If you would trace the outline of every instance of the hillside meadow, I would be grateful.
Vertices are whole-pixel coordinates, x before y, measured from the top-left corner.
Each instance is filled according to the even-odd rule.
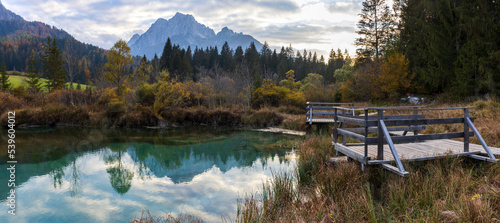
[[[8,71],[9,82],[10,82],[12,86],[10,87],[15,88],[21,86],[22,85],[25,89],[28,85],[26,81],[28,78],[25,73],[20,72]],[[40,78],[43,93],[44,92],[48,92],[47,87],[47,79],[43,78]],[[86,89],[88,85],[84,84],[81,84],[80,86],[82,90]],[[67,82],[66,83],[66,88],[69,89],[71,83]],[[73,89],[76,89],[78,85],[77,83],[73,83]]]

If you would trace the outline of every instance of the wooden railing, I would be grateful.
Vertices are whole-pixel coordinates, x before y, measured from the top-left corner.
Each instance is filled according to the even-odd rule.
[[[478,139],[486,152],[487,157],[470,154],[469,156],[473,158],[495,162],[496,160],[490,149],[486,144],[473,124],[473,118],[469,117],[469,110],[474,107],[446,108],[440,108],[404,107],[388,108],[370,107],[372,108],[333,107],[334,121],[334,127],[333,142],[336,150],[358,160],[363,164],[381,164],[386,168],[394,172],[406,177],[409,173],[405,171],[394,145],[397,143],[408,143],[429,140],[444,139],[463,138],[464,142],[464,153],[469,152],[469,137],[475,135]],[[423,130],[429,125],[437,125],[439,124],[463,124],[464,128],[464,132],[440,133],[419,135],[418,131]],[[421,112],[426,111],[441,111],[444,110],[463,110],[463,117],[429,119]],[[347,137],[360,141],[364,148],[364,154],[354,153],[347,147],[346,140]],[[389,165],[389,161],[385,161],[383,155],[384,144],[388,145],[396,163],[396,167]],[[368,153],[368,145],[377,145],[377,160],[370,160]],[[411,114],[399,115],[383,115],[389,111],[410,111]],[[356,110],[365,112],[363,116],[345,115],[348,112],[353,112]],[[391,131],[405,131],[401,136],[390,136]],[[337,143],[338,135],[342,135],[342,144]],[[377,132],[377,137],[369,137],[369,133]],[[374,116],[369,116],[369,111],[373,111],[378,115]],[[409,131],[413,131],[414,135],[405,135]],[[350,127],[346,127],[348,123]],[[472,132],[468,130],[472,128]]]
[[[334,123],[334,117],[336,113],[334,112],[335,108],[341,107],[346,109],[341,111],[344,116],[350,114],[354,115],[354,110],[353,110],[355,103],[335,103],[313,102],[306,102],[306,122],[309,124],[315,124]]]

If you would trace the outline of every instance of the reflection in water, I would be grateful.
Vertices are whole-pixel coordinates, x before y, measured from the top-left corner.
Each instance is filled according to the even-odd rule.
[[[119,150],[119,151],[110,155],[105,158],[105,162],[108,166],[106,169],[108,174],[109,174],[111,186],[120,194],[125,194],[129,190],[132,185],[131,183],[133,176],[134,178],[134,173],[126,168],[122,161],[122,155],[123,151]]]
[[[271,170],[291,169],[296,161],[285,159],[292,150],[279,148],[278,144],[287,137],[270,133],[213,129],[203,130],[160,131],[140,130],[55,129],[43,132],[21,131],[16,135],[19,140],[17,144],[19,157],[16,174],[18,214],[13,218],[7,215],[7,206],[2,205],[0,217],[9,221],[45,222],[90,221],[104,222],[111,221],[126,221],[138,215],[145,206],[154,214],[169,213],[189,213],[209,221],[221,221],[221,215],[234,219],[237,198],[260,189],[262,182],[271,176]],[[9,188],[1,183],[0,188],[1,195],[0,199],[4,204]],[[0,179],[7,179],[7,174],[3,170],[0,174]],[[6,153],[1,151],[0,158],[6,160]],[[1,133],[0,138],[7,137]],[[4,164],[0,168],[6,168]]]

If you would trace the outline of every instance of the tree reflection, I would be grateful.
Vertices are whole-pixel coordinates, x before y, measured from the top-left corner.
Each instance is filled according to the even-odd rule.
[[[129,191],[132,185],[132,180],[134,176],[134,173],[128,169],[126,167],[123,163],[122,158],[123,153],[123,148],[117,148],[115,147],[110,149],[113,151],[119,150],[116,152],[114,152],[106,157],[105,160],[106,164],[109,165],[106,169],[109,175],[110,179],[110,183],[116,192],[123,195]]]

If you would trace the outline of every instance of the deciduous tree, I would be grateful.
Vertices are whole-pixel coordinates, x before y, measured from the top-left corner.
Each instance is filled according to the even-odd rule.
[[[114,45],[110,50],[108,54],[108,61],[105,65],[106,70],[104,73],[104,77],[116,87],[117,87],[117,95],[121,96],[123,86],[126,80],[130,76],[129,69],[133,61],[130,52],[130,48],[124,40],[120,40],[114,44]]]

